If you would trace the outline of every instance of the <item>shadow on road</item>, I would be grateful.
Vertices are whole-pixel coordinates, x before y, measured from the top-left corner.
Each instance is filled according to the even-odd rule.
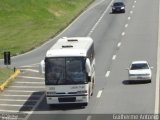
[[[123,14],[125,13],[119,12],[111,12],[113,11],[109,12],[109,14]]]
[[[65,105],[67,104],[55,105],[48,105],[46,101],[46,100],[45,96],[38,106],[36,106],[37,108],[33,111],[49,111],[47,110],[53,111],[62,110],[60,111],[64,110],[62,111],[68,110],[83,109],[86,107],[80,104],[69,104]],[[23,105],[20,109],[19,111],[32,111],[35,106],[40,99],[41,97],[44,93],[44,91],[39,91],[41,92],[33,92]]]
[[[122,83],[125,85],[132,85],[143,84],[147,84],[152,82],[149,80],[124,80]]]
[[[38,102],[40,98],[44,93],[44,91],[40,91],[38,92],[33,92],[26,101],[20,109],[19,111],[31,111],[36,104]]]

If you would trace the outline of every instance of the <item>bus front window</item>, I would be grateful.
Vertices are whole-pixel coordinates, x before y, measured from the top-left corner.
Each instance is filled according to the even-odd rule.
[[[65,67],[65,63],[64,58],[47,58],[45,61],[45,72],[46,70],[45,76],[46,80],[45,83],[49,85],[59,84],[58,83],[58,82],[64,80],[65,78],[65,69],[64,71]]]
[[[62,57],[60,58],[47,58],[45,62],[45,76],[46,80],[45,83],[49,85],[57,85],[74,84],[82,84],[86,83],[87,79],[86,81],[85,63],[85,59],[81,57],[65,57],[67,58]]]
[[[66,79],[69,80],[73,81],[75,84],[79,84],[83,83],[82,84],[86,82],[86,74],[84,64],[85,63],[83,59],[81,58],[66,58]]]

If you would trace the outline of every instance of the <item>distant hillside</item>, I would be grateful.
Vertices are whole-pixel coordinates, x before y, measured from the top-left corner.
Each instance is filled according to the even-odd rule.
[[[2,57],[4,51],[11,51],[12,55],[14,55],[22,53],[32,49],[39,45],[45,41],[50,37],[55,35],[58,31],[65,27],[74,17],[90,3],[94,0],[0,0],[0,52],[0,57]]]

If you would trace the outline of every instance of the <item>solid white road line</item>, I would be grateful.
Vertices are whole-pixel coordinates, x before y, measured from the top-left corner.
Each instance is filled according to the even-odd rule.
[[[20,82],[16,81],[13,83],[24,84],[43,84],[44,86],[44,83],[42,82]]]
[[[10,101],[21,102],[35,102],[39,100],[32,100],[22,99],[24,100],[20,99],[16,100],[18,99],[0,99],[0,101],[8,101],[12,102]]]
[[[21,69],[19,70],[25,71],[29,71],[38,73],[40,71],[33,69]]]
[[[37,92],[39,91],[34,91],[22,90],[4,90],[7,92],[16,92],[29,93]]]
[[[98,20],[95,24],[90,31],[87,36],[91,36],[91,35],[101,21],[104,16],[110,8],[110,7],[114,0],[111,0],[111,1],[104,12],[102,14]]]
[[[40,79],[44,80],[44,78],[42,77],[36,77],[24,76],[17,76],[17,78],[21,78],[34,79]]]
[[[97,98],[100,98],[102,93],[102,89],[101,91],[100,89],[97,95]]]
[[[160,0],[159,2],[159,21],[158,25],[159,23],[158,27],[159,25],[158,30],[158,41],[157,56],[157,67],[156,78],[156,82],[155,97],[155,108],[154,112],[155,114],[159,114],[159,93],[160,87],[159,89],[160,82],[159,84],[160,76]]]
[[[31,68],[36,67],[41,63],[39,62],[37,63],[31,64],[23,66],[20,66],[20,69],[22,67],[23,69],[23,67],[27,68]]]
[[[34,66],[30,65],[26,65],[28,66],[22,66],[19,68],[32,68]]]
[[[24,86],[10,86],[10,88],[45,88],[45,86],[26,86],[22,85]]]
[[[34,97],[32,96],[36,97],[34,96],[38,97],[42,95],[34,95],[30,94],[26,95],[15,95],[11,94],[13,95],[9,94],[5,94],[0,96],[13,97],[29,97],[31,96]]]
[[[4,110],[0,109],[0,112],[11,113],[19,113],[19,111],[17,110]]]
[[[21,104],[0,104],[0,106],[4,106],[15,107],[33,107],[35,105],[27,105],[23,104],[25,105]]]

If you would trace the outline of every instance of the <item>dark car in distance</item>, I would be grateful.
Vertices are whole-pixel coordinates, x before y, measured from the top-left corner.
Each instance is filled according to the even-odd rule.
[[[118,0],[114,2],[112,6],[112,13],[125,13],[125,5],[123,1],[122,0]]]

